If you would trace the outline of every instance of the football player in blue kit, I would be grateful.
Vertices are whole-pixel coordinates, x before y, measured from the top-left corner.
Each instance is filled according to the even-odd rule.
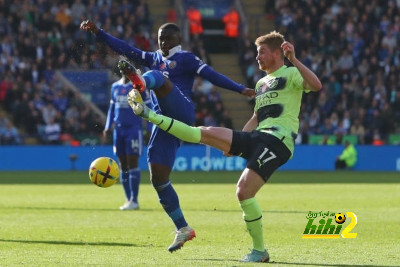
[[[194,121],[194,105],[191,99],[191,93],[195,77],[199,75],[219,87],[228,89],[248,97],[254,97],[254,90],[237,83],[215,71],[192,53],[182,50],[180,30],[176,24],[170,23],[163,24],[158,31],[158,40],[159,50],[152,52],[143,51],[130,45],[125,42],[110,35],[97,27],[92,21],[87,20],[82,22],[80,28],[85,31],[95,34],[100,41],[106,44],[117,53],[126,57],[138,65],[144,66],[150,69],[143,77],[142,81],[132,81],[138,90],[150,89],[151,95],[152,108],[156,113],[166,115],[191,125]],[[175,159],[177,150],[180,145],[180,140],[164,131],[154,127],[150,138],[148,150],[148,161],[150,172],[150,180],[158,195],[161,205],[172,220],[176,227],[176,233],[174,241],[167,249],[171,252],[180,249],[184,243],[192,239],[196,236],[195,232],[187,223],[180,207],[178,195],[172,185],[169,178]],[[121,61],[119,67],[122,73],[129,77],[140,77],[132,75],[132,69],[127,61]]]
[[[110,102],[105,126],[103,134],[106,138],[113,128],[113,152],[118,157],[121,173],[120,178],[124,191],[126,199],[125,203],[119,208],[122,210],[134,210],[139,209],[138,198],[140,179],[140,170],[138,162],[143,149],[143,124],[142,119],[133,113],[127,101],[127,96],[129,92],[133,87],[132,83],[124,76],[112,84]],[[147,91],[142,94],[144,98],[150,101]],[[151,124],[147,124],[147,132],[151,131]]]

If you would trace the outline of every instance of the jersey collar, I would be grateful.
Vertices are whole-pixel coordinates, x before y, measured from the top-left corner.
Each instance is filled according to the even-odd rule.
[[[169,51],[169,55],[165,57],[164,56],[162,57],[167,59],[171,57],[176,53],[181,51],[182,50],[181,45],[177,45],[179,46],[176,46],[170,49]]]
[[[271,73],[267,73],[270,75],[280,72],[282,70],[287,68],[287,66],[286,65],[282,65],[282,66],[273,72]]]

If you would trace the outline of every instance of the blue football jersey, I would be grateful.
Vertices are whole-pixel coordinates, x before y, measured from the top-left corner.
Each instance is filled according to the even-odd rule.
[[[118,53],[125,56],[137,64],[148,67],[149,69],[161,71],[165,77],[167,77],[181,90],[184,95],[190,99],[195,76],[199,75],[219,87],[240,93],[245,89],[244,85],[235,82],[223,75],[215,71],[192,53],[187,51],[183,51],[180,45],[170,49],[168,56],[164,57],[160,50],[153,52],[149,52],[143,51],[121,40],[110,35],[102,30],[99,30],[97,37],[108,45],[112,49]]]
[[[142,128],[142,119],[134,114],[131,108],[128,103],[127,98],[129,91],[133,88],[131,82],[123,83],[123,79],[120,79],[112,84],[111,89],[111,94],[110,103],[107,115],[105,129],[109,129],[114,122],[116,127],[135,127]],[[142,94],[144,101],[148,101],[149,98],[147,90],[146,92]]]
[[[182,92],[186,97],[190,98],[196,74],[200,72],[206,65],[202,60],[190,52],[180,50],[180,46],[170,49],[176,51],[170,51],[171,56],[166,58],[162,56],[161,51],[151,52],[143,52],[143,65],[153,70],[157,70],[161,71],[163,75],[171,80]]]

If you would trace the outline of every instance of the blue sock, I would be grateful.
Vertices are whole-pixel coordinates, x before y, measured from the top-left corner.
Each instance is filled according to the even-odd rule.
[[[157,184],[153,184],[153,186],[156,190],[159,197],[159,200],[164,209],[174,223],[177,229],[179,229],[188,225],[184,218],[182,211],[179,204],[179,200],[175,190],[174,189],[171,184],[170,181],[165,182],[167,183],[155,185]]]
[[[138,203],[138,197],[140,180],[141,176],[140,177],[140,172],[139,168],[134,168],[136,169],[130,169],[129,172],[129,180],[131,193],[132,199],[134,202]]]
[[[131,196],[131,192],[129,180],[129,172],[125,171],[121,171],[121,178],[120,180],[122,184],[125,194],[127,200],[130,200]]]
[[[144,73],[142,77],[143,77],[146,83],[146,87],[149,89],[153,89],[153,90],[157,89],[163,85],[164,81],[164,77],[161,71],[152,70],[150,71],[146,71],[148,72]]]

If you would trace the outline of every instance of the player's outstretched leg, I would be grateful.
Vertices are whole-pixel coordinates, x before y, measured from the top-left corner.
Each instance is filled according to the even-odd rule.
[[[137,89],[141,92],[144,92],[146,88],[146,83],[142,76],[141,75],[140,70],[137,69],[130,63],[126,60],[122,59],[118,61],[118,69],[120,70],[121,74],[128,78],[132,83],[135,89]]]
[[[149,114],[151,111],[143,102],[141,95],[138,90],[134,89],[132,89],[128,94],[128,102],[131,107],[133,111],[136,115],[141,117],[147,120],[149,120]]]
[[[187,227],[183,227],[176,231],[176,235],[174,241],[169,247],[168,249],[171,253],[179,249],[183,246],[185,242],[192,240],[196,236],[195,231],[189,226],[185,226]]]
[[[161,129],[169,133],[186,142],[199,143],[201,139],[201,132],[200,128],[190,126],[184,123],[161,114],[157,114],[145,105],[139,92],[135,88],[129,92],[128,97],[128,102],[135,114],[147,120],[148,120]]]

